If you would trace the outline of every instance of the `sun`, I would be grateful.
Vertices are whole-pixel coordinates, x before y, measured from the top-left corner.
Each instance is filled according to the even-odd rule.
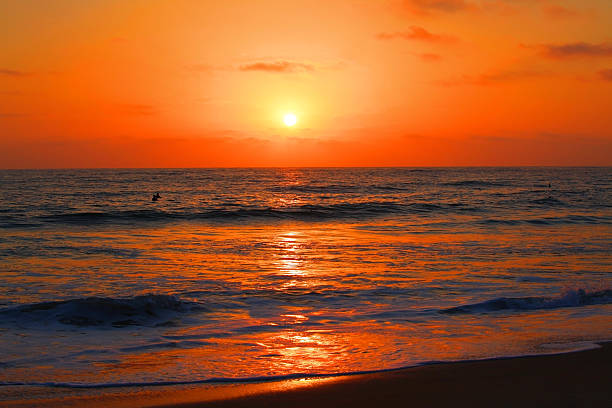
[[[291,113],[286,113],[283,119],[285,125],[290,127],[295,125],[297,122],[297,117],[295,114]]]

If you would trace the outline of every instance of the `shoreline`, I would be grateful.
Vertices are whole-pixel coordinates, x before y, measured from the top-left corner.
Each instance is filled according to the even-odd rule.
[[[191,380],[115,383],[100,383],[86,384],[66,382],[8,382],[0,383],[0,386],[9,387],[35,387],[55,389],[94,390],[118,390],[126,388],[150,388],[192,386],[203,386],[207,385],[214,386],[231,385],[236,386],[254,384],[274,383],[290,381],[320,380],[367,375],[372,375],[436,365],[444,365],[523,358],[546,356],[553,356],[579,352],[601,348],[606,343],[612,344],[612,340],[596,340],[592,341],[583,341],[568,343],[559,343],[559,350],[547,352],[521,354],[458,360],[435,360],[425,361],[411,365],[390,368],[356,371],[325,373],[299,373],[280,375],[245,377],[214,377],[197,380]],[[540,348],[545,348],[547,344],[542,344]],[[550,347],[552,351],[555,347]],[[557,343],[548,343],[552,345]]]
[[[107,388],[81,395],[63,395],[58,390],[58,398],[52,398],[3,401],[0,405],[11,407],[77,407],[86,405],[90,408],[101,407],[149,407],[166,408],[291,406],[296,407],[332,407],[348,405],[355,407],[381,405],[407,404],[431,407],[457,405],[481,406],[568,407],[605,405],[612,402],[612,390],[609,386],[609,376],[612,365],[612,342],[592,342],[592,348],[554,353],[450,362],[431,362],[411,367],[335,375],[234,383],[205,383],[163,386]],[[23,393],[36,387],[24,386]]]

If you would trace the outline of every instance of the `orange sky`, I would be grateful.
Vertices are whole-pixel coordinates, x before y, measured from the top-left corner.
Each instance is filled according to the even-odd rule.
[[[306,1],[272,0],[243,1],[149,0],[0,0],[0,168],[96,167],[333,166],[574,165],[612,165],[612,3],[608,0],[365,0]],[[299,116],[297,125],[290,128],[283,125],[283,114],[290,112]]]

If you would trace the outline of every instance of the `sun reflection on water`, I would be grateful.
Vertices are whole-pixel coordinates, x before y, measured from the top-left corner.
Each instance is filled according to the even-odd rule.
[[[307,269],[307,259],[304,253],[304,245],[301,234],[295,231],[292,231],[279,235],[275,243],[276,247],[276,252],[274,253],[275,259],[274,265],[278,271],[278,275],[291,277],[298,276],[305,276],[309,275]],[[300,286],[297,280],[289,286]]]

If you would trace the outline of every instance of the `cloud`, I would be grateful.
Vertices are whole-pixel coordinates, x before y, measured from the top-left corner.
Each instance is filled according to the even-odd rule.
[[[28,114],[22,113],[0,113],[0,118],[16,118],[29,116]]]
[[[562,6],[553,4],[554,5],[547,5],[543,7],[543,12],[549,16],[555,18],[569,18],[578,17],[581,15],[578,12]]]
[[[500,82],[520,80],[525,79],[529,79],[541,77],[548,74],[543,72],[538,71],[522,70],[516,70],[514,71],[510,70],[508,71],[500,71],[481,75],[480,78],[487,82]]]
[[[17,78],[26,77],[31,75],[31,73],[17,70],[5,69],[0,69],[0,75],[12,77]]]
[[[417,55],[424,61],[431,62],[436,62],[441,60],[442,58],[440,55],[431,53],[422,53]]]
[[[160,112],[153,105],[141,104],[120,104],[116,106],[121,113],[129,115],[142,116],[151,116],[156,115]]]
[[[273,58],[263,57],[258,60],[251,60],[238,65],[222,65],[198,64],[186,65],[183,69],[196,73],[206,73],[213,74],[217,72],[230,72],[234,71],[251,72],[255,71],[272,73],[298,73],[320,71],[334,71],[346,69],[350,65],[347,61],[341,60],[317,62],[299,62],[281,58],[275,59]]]
[[[398,39],[419,41],[430,42],[446,42],[454,40],[449,36],[433,34],[422,27],[416,26],[411,26],[408,30],[400,32],[395,32],[389,33],[385,32],[377,34],[377,38],[381,40],[389,40]]]
[[[530,13],[537,9],[546,15],[552,18],[572,18],[584,16],[582,12],[558,4],[552,0],[395,0],[394,3],[402,9],[415,15],[426,16],[430,16],[438,14],[446,14],[467,12],[486,13],[491,13],[505,16],[509,16],[527,12]]]
[[[470,9],[474,6],[464,0],[404,0],[403,5],[410,11],[417,14],[430,14],[438,12],[453,13]]]
[[[239,66],[239,70],[247,72],[250,71],[258,71],[274,73],[286,73],[305,72],[314,71],[315,69],[313,65],[304,63],[288,61],[284,60],[278,60],[280,61],[264,62],[262,61],[250,63]]]
[[[549,76],[547,72],[524,70],[505,70],[503,71],[497,71],[475,75],[463,75],[458,78],[447,80],[440,80],[435,82],[436,84],[447,87],[466,85],[488,86],[493,85],[519,81]]]
[[[606,81],[612,81],[612,69],[605,69],[600,71],[599,70],[599,74],[600,78]]]
[[[523,45],[527,48],[537,48],[543,56],[550,58],[559,59],[577,57],[612,57],[612,43],[606,42],[597,44],[582,42],[574,42],[576,43],[558,44],[545,44],[533,46]]]

